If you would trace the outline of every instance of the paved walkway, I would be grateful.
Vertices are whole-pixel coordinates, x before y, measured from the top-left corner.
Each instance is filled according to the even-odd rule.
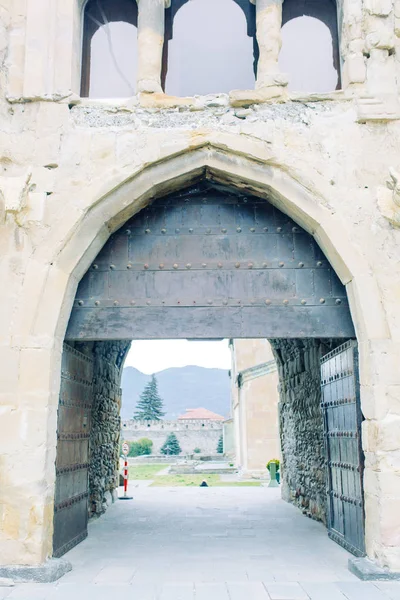
[[[400,583],[362,583],[347,571],[348,553],[329,540],[321,525],[306,518],[295,508],[281,501],[279,497],[280,490],[265,488],[137,488],[132,490],[136,498],[131,502],[118,502],[100,519],[91,523],[87,540],[65,556],[73,563],[73,571],[53,585],[23,584],[12,589],[0,588],[0,599],[15,600],[112,600],[117,596],[127,600],[394,600],[400,600]]]

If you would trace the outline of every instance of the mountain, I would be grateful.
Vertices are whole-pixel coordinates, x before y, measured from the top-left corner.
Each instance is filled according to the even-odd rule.
[[[155,373],[157,379],[159,392],[164,402],[164,409],[166,413],[165,419],[173,420],[185,413],[186,409],[191,408],[203,407],[221,415],[228,417],[230,413],[230,381],[227,370],[206,368],[195,366],[187,366],[180,368],[171,368]],[[132,418],[136,404],[144,387],[151,377],[132,367],[126,367],[123,371],[121,387],[122,387],[122,404],[121,415],[122,419]]]

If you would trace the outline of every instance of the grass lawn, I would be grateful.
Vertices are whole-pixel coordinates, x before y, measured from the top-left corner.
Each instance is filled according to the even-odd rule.
[[[255,487],[260,487],[261,483],[257,481],[245,482],[226,482],[220,480],[220,475],[216,474],[173,474],[169,475],[161,475],[155,477],[151,487],[198,487],[204,479],[210,487],[242,487],[246,486]]]
[[[221,481],[220,475],[216,474],[181,474],[159,475],[157,474],[166,469],[170,465],[166,464],[140,464],[129,466],[129,480],[154,480],[150,487],[198,487],[204,479],[210,487],[258,487],[262,484],[258,481],[251,481],[247,482],[239,481]]]
[[[137,465],[131,465],[128,467],[129,479],[145,480],[150,479],[154,479],[157,473],[171,466],[167,464],[139,464]]]
[[[161,475],[155,478],[155,480],[150,487],[165,487],[172,486],[170,487],[185,486],[199,486],[203,480],[207,481],[208,485],[216,485],[220,478],[219,475],[213,474],[208,475],[198,474],[173,474],[169,475]]]

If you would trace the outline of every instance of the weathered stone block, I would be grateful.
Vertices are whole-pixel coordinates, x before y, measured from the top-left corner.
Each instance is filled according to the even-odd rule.
[[[346,60],[344,67],[344,71],[343,76],[345,85],[357,83],[363,83],[366,79],[366,60],[362,54],[357,55],[349,55]]]
[[[63,575],[72,570],[72,565],[66,559],[52,559],[39,566],[0,566],[0,576],[5,577],[20,583],[29,582],[48,583],[56,581],[62,577]]]
[[[279,85],[273,85],[261,88],[257,90],[235,90],[229,93],[230,102],[233,107],[243,107],[255,104],[260,104],[269,102],[273,100],[275,101],[284,100],[286,95],[285,85]]]
[[[384,17],[389,15],[393,8],[393,4],[392,0],[365,0],[365,6],[368,12],[373,15]]]

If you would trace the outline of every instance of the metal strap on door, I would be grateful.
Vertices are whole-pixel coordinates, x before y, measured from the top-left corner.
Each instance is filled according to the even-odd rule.
[[[358,361],[357,342],[350,340],[323,357],[321,363],[322,408],[324,419],[327,468],[328,533],[331,538],[350,552],[357,556],[365,556],[363,482],[363,453],[361,443],[361,427],[362,417],[359,394]]]
[[[88,511],[88,481],[90,425],[93,391],[93,360],[69,346],[65,344],[63,352],[60,396],[58,412],[55,503],[54,514],[53,557],[60,557],[87,537]]]

